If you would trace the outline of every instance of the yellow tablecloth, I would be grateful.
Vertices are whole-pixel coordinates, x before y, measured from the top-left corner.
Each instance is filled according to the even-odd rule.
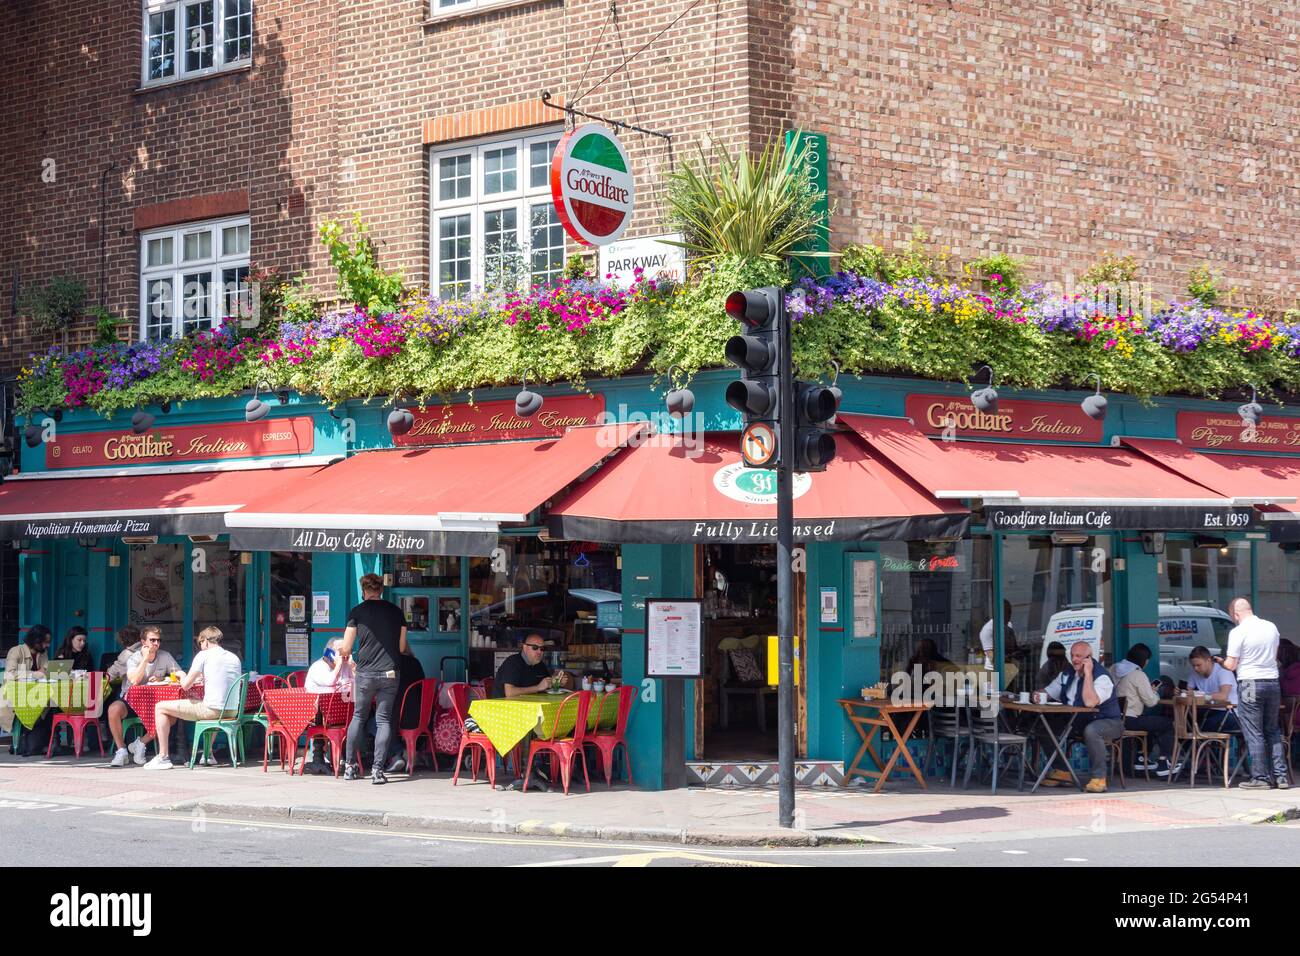
[[[499,753],[506,754],[533,732],[543,739],[551,739],[557,713],[561,714],[556,736],[562,737],[569,736],[574,729],[578,700],[572,700],[560,711],[566,696],[541,693],[510,698],[474,700],[470,703],[469,712]],[[598,720],[603,727],[612,727],[618,715],[618,695],[615,693],[593,698],[588,717],[588,729],[595,729]]]
[[[17,679],[5,681],[3,685],[4,701],[24,728],[30,729],[34,726],[46,708],[53,706],[69,713],[78,714],[83,713],[89,703],[88,694],[88,678],[48,679],[29,680]],[[109,691],[109,682],[104,680],[98,703],[102,704]]]

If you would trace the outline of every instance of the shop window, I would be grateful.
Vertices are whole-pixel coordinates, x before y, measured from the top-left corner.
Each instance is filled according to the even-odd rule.
[[[191,566],[193,570],[191,617],[195,634],[207,626],[219,627],[225,637],[223,648],[242,657],[246,633],[246,567],[241,564],[239,552],[231,552],[227,543],[194,545],[191,551]],[[197,560],[193,552],[202,550],[201,560]]]
[[[1273,622],[1284,637],[1300,644],[1300,545],[1259,542],[1256,547],[1255,577],[1256,583],[1256,595],[1255,610],[1258,615]]]
[[[162,633],[161,648],[168,651],[181,663],[188,658],[189,642],[185,633],[185,581],[186,557],[184,545],[178,543],[131,544],[129,555],[130,594],[129,601],[129,622],[138,628],[148,624],[158,625]]]
[[[1068,533],[1048,535],[1010,535],[1003,538],[1002,563],[1002,590],[1004,601],[1009,602],[1011,628],[1005,639],[1008,661],[1016,661],[1024,675],[1016,689],[1044,686],[1046,682],[1045,664],[1050,670],[1051,644],[1062,644],[1067,658],[1070,645],[1081,640],[1088,642],[1104,664],[1113,661],[1114,607],[1112,597],[1111,537]]]
[[[458,589],[461,585],[461,559],[456,556],[394,555],[385,557],[385,572],[393,575],[393,586],[398,588],[419,587],[444,589],[453,588]]]
[[[312,557],[310,553],[272,552],[270,556],[270,605],[268,662],[269,666],[305,666],[311,661],[303,658],[304,637],[308,634],[310,607],[312,592]]]
[[[170,339],[219,325],[228,318],[237,319],[248,314],[251,304],[248,280],[251,232],[248,219],[244,217],[141,233],[140,338],[151,340]]]
[[[881,601],[881,673],[885,677],[920,665],[923,672],[949,665],[983,667],[981,633],[993,618],[992,546],[988,536],[953,542],[885,542],[880,545],[878,567]],[[1015,681],[1021,667],[1014,628],[1008,628],[1005,639],[1009,681]]]
[[[252,0],[143,0],[143,21],[142,86],[154,86],[243,66],[251,61],[253,18]]]
[[[520,638],[535,632],[550,642],[548,661],[578,673],[620,674],[622,613],[621,586],[617,547],[584,542],[546,542],[530,537],[502,537],[493,557],[469,559],[470,616],[470,662],[472,677],[487,676],[495,670],[498,655],[516,651]],[[437,609],[442,618],[456,609],[448,606]]]
[[[475,288],[512,289],[522,286],[552,284],[561,277],[564,261],[564,234],[551,200],[549,166],[562,131],[558,129],[537,135],[463,145],[430,154],[432,213],[432,289],[441,299],[463,299]]]

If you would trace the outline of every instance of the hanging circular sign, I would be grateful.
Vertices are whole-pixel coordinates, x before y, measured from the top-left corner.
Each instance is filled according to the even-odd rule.
[[[751,505],[775,505],[777,500],[777,476],[775,471],[751,468],[742,463],[738,462],[723,466],[714,473],[713,484],[716,490],[734,500]],[[805,473],[793,474],[792,497],[798,499],[812,488],[812,475]]]
[[[557,145],[551,166],[551,184],[553,200],[560,220],[569,235],[582,244],[600,246],[616,241],[623,234],[633,214],[635,201],[635,186],[628,156],[619,140],[602,125],[592,123],[579,126],[565,134]]]

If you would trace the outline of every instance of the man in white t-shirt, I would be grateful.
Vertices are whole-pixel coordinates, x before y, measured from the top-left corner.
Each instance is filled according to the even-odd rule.
[[[1280,637],[1277,627],[1272,623],[1256,616],[1248,599],[1239,596],[1229,604],[1229,614],[1236,625],[1229,635],[1226,656],[1218,659],[1224,668],[1236,674],[1240,704],[1238,710],[1242,731],[1250,757],[1251,778],[1239,786],[1248,789],[1266,789],[1270,787],[1270,774],[1278,789],[1289,789],[1289,778],[1279,724],[1281,699],[1276,658]]]
[[[1190,652],[1188,660],[1190,668],[1187,684],[1190,690],[1203,692],[1213,702],[1227,705],[1227,709],[1215,708],[1206,710],[1201,721],[1201,728],[1207,731],[1233,733],[1241,730],[1237,717],[1239,697],[1236,675],[1219,664],[1207,647],[1197,646]]]
[[[230,689],[242,676],[242,663],[237,655],[225,650],[221,645],[223,638],[222,632],[217,627],[207,627],[198,636],[200,651],[195,657],[189,671],[181,681],[182,690],[189,690],[202,676],[204,691],[203,701],[184,699],[159,702],[155,708],[159,752],[143,769],[170,769],[172,765],[168,749],[170,727],[177,720],[199,721],[221,719]]]

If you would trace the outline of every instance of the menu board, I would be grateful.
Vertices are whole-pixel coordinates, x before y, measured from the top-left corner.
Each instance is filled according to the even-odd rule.
[[[306,667],[310,662],[310,635],[306,629],[290,628],[285,635],[286,666],[295,667]]]
[[[648,599],[646,603],[647,621],[647,676],[659,678],[698,678],[703,676],[702,633],[702,602],[697,599]]]
[[[877,560],[853,560],[852,565],[852,585],[853,629],[852,638],[857,639],[877,638]]]

